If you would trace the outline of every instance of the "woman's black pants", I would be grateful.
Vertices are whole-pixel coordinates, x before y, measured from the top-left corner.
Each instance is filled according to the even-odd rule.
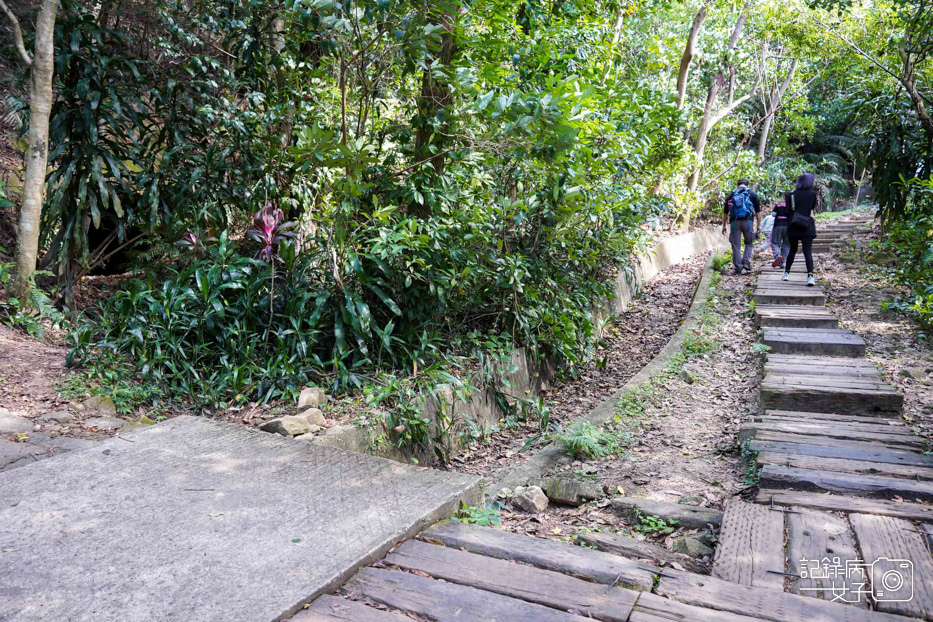
[[[812,274],[814,270],[814,265],[812,253],[813,238],[808,238],[800,239],[794,238],[790,238],[790,249],[785,265],[785,271],[790,272],[792,266],[798,249],[798,243],[802,241],[803,252],[808,273]]]

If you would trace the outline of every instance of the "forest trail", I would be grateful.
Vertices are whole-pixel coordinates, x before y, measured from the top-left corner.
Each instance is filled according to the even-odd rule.
[[[756,503],[734,500],[726,504],[711,576],[689,572],[674,563],[662,569],[640,562],[651,550],[632,559],[614,553],[632,540],[607,534],[586,542],[604,550],[595,551],[566,543],[459,523],[441,523],[395,549],[385,560],[358,573],[341,591],[349,600],[324,595],[293,619],[297,621],[376,620],[403,622],[408,616],[372,609],[367,603],[435,619],[455,609],[476,620],[508,614],[509,619],[650,621],[837,620],[933,620],[933,562],[927,540],[933,532],[933,507],[920,502],[933,500],[933,459],[923,452],[927,442],[909,431],[900,418],[903,398],[865,358],[865,342],[854,332],[838,328],[838,320],[825,308],[823,287],[806,287],[805,274],[795,268],[788,282],[768,272],[759,277],[754,293],[756,320],[763,328],[763,343],[770,347],[761,388],[761,411],[741,426],[740,439],[754,453],[761,472]],[[821,250],[829,250],[869,221],[826,226]]]

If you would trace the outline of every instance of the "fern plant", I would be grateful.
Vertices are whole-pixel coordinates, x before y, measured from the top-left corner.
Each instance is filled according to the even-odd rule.
[[[592,458],[604,457],[618,451],[620,447],[618,440],[613,434],[584,420],[574,422],[567,427],[565,432],[561,433],[557,438],[563,445],[566,453],[572,456]]]

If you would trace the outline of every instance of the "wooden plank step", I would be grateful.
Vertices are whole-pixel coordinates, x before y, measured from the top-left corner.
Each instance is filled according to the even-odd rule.
[[[670,551],[654,544],[626,536],[605,532],[594,532],[592,533],[578,533],[576,537],[577,544],[581,543],[605,552],[636,560],[648,560],[653,566],[669,565],[673,562],[679,564],[683,569],[700,574],[709,574],[709,569],[689,556]]]
[[[679,527],[689,529],[704,529],[710,525],[717,526],[721,525],[723,512],[705,507],[700,507],[633,497],[618,497],[610,500],[610,506],[613,512],[631,524],[637,524],[641,516],[660,516],[670,519],[676,520]]]
[[[824,387],[862,389],[895,391],[893,387],[878,377],[845,375],[838,376],[828,375],[822,375],[815,379],[812,375],[797,373],[771,373],[765,375],[763,381],[769,384],[806,387],[813,384],[818,384]]]
[[[757,439],[753,439],[748,446],[752,451],[781,453],[796,455],[866,461],[875,463],[894,464],[906,466],[933,467],[933,458],[918,453],[872,447],[868,449],[848,446],[831,446],[809,442],[770,441]]]
[[[726,506],[711,574],[717,578],[747,586],[783,590],[784,576],[768,571],[785,572],[784,541],[784,519],[782,513],[771,511],[763,506],[731,500]]]
[[[757,327],[793,327],[816,328],[828,328],[833,329],[838,328],[839,322],[837,318],[824,307],[808,306],[795,307],[791,306],[780,306],[782,310],[778,310],[778,305],[767,305],[755,308],[755,323]],[[784,311],[788,308],[793,309],[812,309],[814,312],[794,312]],[[821,309],[826,312],[816,312]]]
[[[800,506],[814,509],[850,513],[854,512],[874,514],[927,522],[933,521],[933,506],[909,502],[900,502],[876,499],[867,499],[844,495],[836,495],[820,493],[778,490],[761,488],[755,501],[762,504],[770,504],[772,499],[775,505],[784,506]]]
[[[871,426],[864,424],[856,428],[839,425],[826,425],[818,423],[759,421],[750,421],[741,425],[739,433],[739,443],[758,437],[760,433],[771,432],[787,434],[809,435],[830,438],[870,442],[875,441],[882,443],[895,443],[903,445],[917,447],[923,450],[927,447],[927,442],[923,439],[909,434],[887,433],[882,426]],[[883,428],[879,431],[866,431],[863,427],[870,427]]]
[[[811,291],[815,288],[809,288],[810,291],[806,290],[788,292],[783,290],[769,289],[756,290],[752,295],[752,299],[756,305],[800,305],[823,306],[825,303],[825,297],[822,293]]]
[[[753,415],[750,421],[755,422],[778,424],[788,423],[812,426],[828,426],[850,430],[858,430],[883,434],[909,435],[910,431],[907,427],[897,422],[888,423],[892,420],[878,418],[874,421],[866,422],[842,421],[823,420],[804,416],[766,415]]]
[[[834,365],[832,366],[850,367],[864,369],[878,370],[877,365],[865,359],[857,359],[834,357],[823,357],[811,355],[801,355],[772,353],[767,353],[765,359],[767,363],[824,366]]]
[[[607,591],[604,585],[585,581],[563,574],[529,566],[414,540],[410,540],[403,543],[385,558],[385,563],[409,570],[419,571],[438,579],[542,605],[563,611],[574,610],[584,617],[615,622],[626,622],[639,593],[630,590],[615,588]]]
[[[907,479],[915,481],[933,482],[933,468],[928,468],[909,465],[903,465],[847,459],[785,454],[774,452],[759,452],[756,458],[757,464],[764,465],[769,464],[790,467],[866,475],[875,475]]]
[[[370,607],[363,603],[330,595],[323,595],[311,603],[309,607],[290,618],[288,622],[335,622],[339,621],[352,622],[411,622],[411,618],[397,613],[384,611]]]
[[[860,416],[869,416],[873,415],[886,417],[897,416],[902,412],[903,396],[893,390],[883,390],[825,387],[817,385],[806,387],[790,384],[771,383],[767,375],[761,386],[760,396],[762,407],[767,410],[808,411],[830,413],[844,412]]]
[[[859,367],[822,363],[786,363],[769,361],[765,363],[764,370],[766,374],[785,375],[860,377],[881,379],[881,372],[874,366]],[[862,360],[860,359],[850,359],[837,357],[837,360]],[[818,357],[822,359],[830,357]]]
[[[430,543],[437,543],[494,558],[523,562],[544,569],[590,579],[598,583],[619,585],[640,590],[650,590],[654,582],[654,575],[636,562],[611,554],[589,550],[566,543],[517,534],[497,529],[454,522],[436,524],[421,534],[421,538]]]
[[[881,611],[933,620],[933,560],[924,540],[925,536],[915,532],[916,528],[908,521],[892,517],[863,514],[850,514],[849,519],[859,543],[865,563],[872,563],[870,575],[877,610]]]
[[[763,620],[763,618],[745,616],[726,612],[719,610],[691,606],[647,592],[642,592],[639,596],[629,621],[632,622],[751,622]]]
[[[796,411],[773,409],[769,409],[764,412],[764,416],[777,418],[804,419],[812,421],[828,421],[844,423],[848,422],[855,423],[864,423],[894,426],[905,426],[903,420],[892,418],[886,418],[874,416],[863,416],[839,413],[823,413],[800,411]]]
[[[766,327],[763,331],[763,343],[771,348],[773,352],[781,354],[811,354],[824,356],[863,357],[866,351],[866,345],[863,339],[850,331],[838,329],[822,329]]]
[[[863,582],[858,575],[827,576],[826,567],[835,562],[823,563],[827,560],[839,559],[845,568],[845,560],[858,560],[859,555],[855,540],[847,520],[828,513],[800,508],[791,508],[796,513],[787,513],[787,543],[789,573],[804,577],[791,582],[791,591],[802,596],[843,603],[864,608],[868,606],[868,598],[858,596],[858,589]],[[842,600],[837,600],[840,592],[844,595]]]
[[[352,595],[372,600],[401,610],[410,612],[436,620],[448,620],[455,619],[459,622],[487,622],[491,620],[533,620],[545,622],[583,622],[589,618],[556,610],[548,607],[469,587],[427,578],[406,572],[368,568],[362,568],[346,586]],[[456,618],[451,617],[456,611]]]
[[[871,451],[875,449],[908,453],[923,454],[923,448],[904,444],[898,441],[890,441],[874,439],[870,441],[862,441],[846,439],[841,439],[818,435],[809,435],[783,432],[761,431],[755,436],[753,441],[778,442],[840,448],[859,449]]]
[[[760,486],[771,489],[783,489],[816,492],[826,492],[857,495],[871,498],[892,499],[896,497],[906,498],[915,501],[933,501],[933,484],[906,479],[872,475],[866,475],[771,465],[765,465],[760,472],[759,479]]]
[[[666,569],[655,592],[659,595],[691,605],[769,620],[773,622],[907,622],[908,618],[858,608],[772,589],[745,586],[714,578]]]

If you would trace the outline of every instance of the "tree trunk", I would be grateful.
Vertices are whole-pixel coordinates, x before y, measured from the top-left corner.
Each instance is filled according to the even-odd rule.
[[[783,97],[791,82],[795,74],[798,63],[798,59],[794,58],[786,76],[780,86],[773,88],[769,100],[765,102],[765,116],[763,120],[758,149],[758,160],[760,164],[764,163],[765,155],[770,131],[777,109],[781,106]]]
[[[703,159],[710,129],[723,115],[718,116],[714,122],[713,115],[713,110],[716,101],[726,81],[726,69],[724,65],[714,78],[709,88],[708,94],[703,116],[701,120],[694,149],[696,157],[695,168],[688,180],[688,190],[694,192],[697,188],[702,168]],[[747,5],[736,21],[729,43],[726,58],[730,57],[736,46],[743,30],[747,19]],[[747,99],[747,97],[729,105],[729,112]]]
[[[705,6],[700,9],[695,17],[692,24],[681,60],[677,81],[677,110],[681,110],[684,106],[689,72],[689,68],[695,53],[696,41],[701,27],[707,16],[707,11]]]
[[[49,121],[53,98],[52,82],[54,70],[54,27],[59,0],[43,0],[36,23],[34,50],[31,63],[29,128],[27,141],[26,166],[23,190],[23,200],[19,217],[16,262],[12,285],[12,295],[22,299],[28,290],[31,277],[36,268],[40,230],[41,209],[44,199],[47,168]]]

